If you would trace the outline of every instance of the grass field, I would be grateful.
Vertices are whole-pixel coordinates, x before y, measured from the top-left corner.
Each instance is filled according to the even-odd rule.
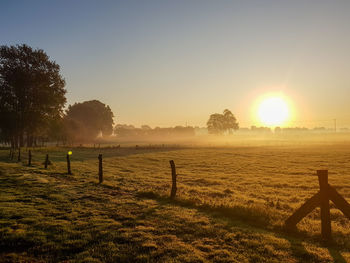
[[[9,149],[0,150],[0,262],[350,262],[350,221],[331,205],[332,227],[334,242],[326,246],[320,240],[320,212],[318,208],[299,223],[297,233],[287,233],[282,228],[284,220],[319,189],[316,169],[329,169],[329,183],[350,202],[350,146],[337,144],[324,146],[292,146],[197,148],[137,148],[131,147],[95,149],[91,148],[74,148],[72,158],[72,175],[66,175],[65,155],[68,148],[33,149],[33,167],[26,167],[26,151],[22,149],[22,164],[9,160]],[[178,190],[176,200],[169,200],[171,181],[169,162],[175,160],[178,176]],[[97,173],[99,152],[104,155],[104,183],[99,186]],[[48,152],[52,163],[47,170],[43,168],[44,155]]]

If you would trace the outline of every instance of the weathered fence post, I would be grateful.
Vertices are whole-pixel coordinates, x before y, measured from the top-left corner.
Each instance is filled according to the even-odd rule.
[[[175,198],[177,189],[176,184],[176,169],[175,164],[173,160],[168,161],[170,162],[171,169],[172,175],[172,185],[170,198],[173,199]]]
[[[309,199],[298,209],[285,221],[285,227],[290,230],[294,229],[297,223],[308,214],[314,210],[318,205],[321,209],[321,235],[324,240],[329,241],[332,239],[331,232],[330,208],[329,203],[329,199],[334,203],[336,207],[342,211],[344,215],[350,219],[350,205],[333,187],[328,184],[328,170],[317,170],[317,174],[319,182],[320,187],[320,191],[318,192]]]
[[[103,181],[103,174],[102,159],[102,154],[100,154],[98,155],[99,165],[99,183],[102,183]]]
[[[18,150],[18,157],[17,161],[20,162],[21,162],[21,147],[19,147]]]
[[[70,156],[68,153],[66,157],[67,161],[67,172],[70,176],[72,174],[71,171],[70,160]]]
[[[28,166],[31,166],[32,157],[31,150],[29,150],[28,153]]]
[[[321,219],[321,230],[322,238],[326,240],[330,240],[331,238],[331,229],[330,212],[328,192],[328,170],[317,170],[317,175],[319,180],[320,190],[320,197]]]
[[[46,156],[44,164],[45,169],[47,169],[47,167],[49,163],[49,156],[47,153]]]

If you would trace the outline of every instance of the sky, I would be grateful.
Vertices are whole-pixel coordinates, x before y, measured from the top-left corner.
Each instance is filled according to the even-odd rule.
[[[26,44],[42,49],[61,66],[61,72],[66,81],[67,105],[95,98],[109,105],[114,113],[116,123],[125,123],[139,126],[143,124],[162,127],[180,125],[205,126],[210,114],[220,113],[228,107],[235,115],[243,128],[256,124],[254,106],[259,99],[267,94],[282,94],[290,103],[293,113],[289,126],[333,126],[333,119],[337,119],[338,126],[350,127],[350,1],[296,1],[270,1],[266,0],[248,1],[163,0],[98,1],[80,0],[70,1],[37,1],[0,0],[0,45]]]

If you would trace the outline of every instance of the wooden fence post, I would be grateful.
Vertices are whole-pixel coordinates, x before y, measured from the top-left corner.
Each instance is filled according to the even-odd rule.
[[[102,158],[102,154],[100,154],[98,155],[99,165],[99,183],[101,184],[103,181],[103,173]]]
[[[310,198],[285,221],[285,227],[290,230],[294,229],[299,221],[318,206],[321,208],[321,235],[324,240],[329,241],[332,239],[331,232],[331,225],[330,212],[329,199],[334,203],[336,207],[342,211],[344,215],[350,219],[350,205],[333,187],[328,184],[328,170],[317,170],[317,174],[319,182],[320,187],[320,191]]]
[[[330,240],[331,238],[331,229],[330,212],[328,192],[328,170],[317,170],[317,175],[319,180],[320,190],[320,197],[321,219],[321,230],[322,238],[326,240]]]
[[[31,152],[31,150],[29,150],[28,153],[28,166],[31,166],[32,157]]]
[[[177,177],[176,173],[176,169],[175,164],[173,160],[168,161],[170,162],[171,169],[172,175],[172,185],[170,198],[173,199],[175,198],[177,189],[176,182],[176,177]]]
[[[70,155],[68,154],[66,155],[67,163],[67,172],[70,176],[72,173],[71,172],[70,159]]]
[[[18,157],[17,161],[20,162],[21,162],[21,147],[19,147],[18,150]]]
[[[50,155],[46,154],[45,162],[44,163],[45,169],[47,169],[49,162],[49,156]]]

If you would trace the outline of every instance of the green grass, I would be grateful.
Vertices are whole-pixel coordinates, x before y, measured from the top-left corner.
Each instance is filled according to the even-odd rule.
[[[350,150],[349,146],[330,145],[326,146],[272,147],[178,148],[159,147],[150,149],[130,147],[95,149],[91,148],[49,148],[33,149],[33,167],[26,167],[26,150],[22,150],[22,164],[9,160],[9,150],[0,150],[0,262],[305,262],[350,262],[350,221],[332,206],[331,213],[334,242],[327,246],[320,241],[320,218],[318,208],[298,224],[298,232],[286,233],[282,227],[285,219],[308,198],[318,191],[318,181],[314,171],[325,168],[330,170],[329,181],[346,199],[350,201]],[[178,177],[178,191],[176,200],[169,200],[171,178],[169,162],[172,158],[176,162]],[[98,185],[98,162],[97,157],[100,152],[104,157],[104,184]],[[65,157],[68,150],[72,150],[72,175],[67,175]],[[47,170],[42,167],[47,152],[52,163]]]

